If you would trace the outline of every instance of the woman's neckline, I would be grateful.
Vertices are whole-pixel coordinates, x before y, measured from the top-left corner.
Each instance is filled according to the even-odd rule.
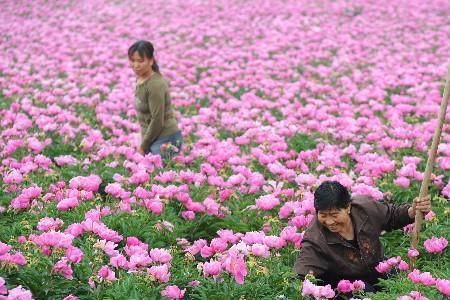
[[[349,226],[348,231],[343,233],[337,233],[344,239],[348,241],[351,240],[355,239],[356,234],[352,219],[350,217],[350,222]]]
[[[152,72],[148,77],[139,83],[138,84],[138,80],[136,80],[136,86],[140,86],[142,85],[156,76],[156,72]]]

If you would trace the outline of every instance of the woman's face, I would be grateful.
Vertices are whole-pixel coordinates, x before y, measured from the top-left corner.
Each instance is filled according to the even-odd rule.
[[[141,77],[146,75],[150,73],[152,68],[153,60],[145,56],[140,56],[138,52],[136,50],[129,59],[130,66],[137,76]]]
[[[333,209],[318,211],[317,216],[319,222],[332,232],[341,233],[345,231],[350,223],[351,225],[350,212],[350,206],[346,208],[337,209]]]

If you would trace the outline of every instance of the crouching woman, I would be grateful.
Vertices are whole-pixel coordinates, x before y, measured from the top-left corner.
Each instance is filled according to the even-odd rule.
[[[154,46],[148,41],[141,40],[133,44],[128,51],[128,56],[130,65],[136,76],[135,105],[137,116],[141,129],[141,143],[138,149],[139,153],[144,154],[151,153],[157,155],[161,155],[164,160],[171,159],[172,156],[179,152],[183,142],[182,134],[178,127],[178,123],[172,105],[168,85],[159,71],[159,67],[154,57]]]
[[[430,197],[415,200],[413,206],[405,204],[399,206],[375,201],[368,197],[359,197],[351,198],[347,189],[339,183],[327,181],[321,184],[314,193],[314,204],[316,211],[316,215],[305,233],[300,254],[295,264],[295,270],[302,278],[310,274],[335,288],[341,279],[365,281],[366,291],[376,291],[376,283],[381,275],[374,269],[384,258],[383,247],[379,238],[382,231],[390,231],[401,228],[414,222],[415,213],[416,209],[426,213],[430,208]]]

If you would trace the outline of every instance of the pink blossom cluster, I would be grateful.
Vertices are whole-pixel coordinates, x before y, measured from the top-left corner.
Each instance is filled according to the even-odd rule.
[[[428,240],[424,241],[424,246],[427,252],[432,253],[438,254],[443,252],[446,247],[447,247],[448,243],[447,239],[443,237],[441,237],[439,238],[434,236],[430,239],[426,239]]]
[[[316,285],[312,283],[307,279],[306,278],[303,282],[302,287],[302,296],[306,297],[310,296],[315,298],[313,299],[330,299],[334,298],[336,294],[334,290],[331,287],[331,285],[321,286]]]
[[[38,222],[37,229],[41,231],[47,231],[51,230],[55,231],[59,229],[64,223],[61,219],[57,218],[44,217]]]
[[[428,298],[424,296],[419,292],[415,291],[412,291],[408,294],[410,295],[405,295],[397,297],[396,299],[399,300],[428,300]]]
[[[13,247],[0,241],[0,262],[3,262],[9,264],[22,266],[27,264],[26,260],[24,256],[21,252],[17,252],[13,254],[9,253],[12,248]]]
[[[21,286],[20,285],[16,287],[9,290],[7,289],[5,280],[1,277],[0,278],[0,300],[32,300],[33,298],[32,293],[28,290],[25,289]]]
[[[101,178],[97,175],[92,175],[85,177],[79,176],[72,178],[69,182],[69,187],[72,189],[77,189],[86,191],[91,192],[97,192],[102,181]]]
[[[382,261],[377,265],[375,269],[380,273],[389,273],[393,267],[398,267],[399,270],[404,271],[408,270],[409,269],[409,265],[403,260],[402,260],[400,256],[396,256],[398,257],[392,257],[384,261]]]
[[[448,297],[450,297],[450,280],[444,279],[437,279],[436,282],[436,288],[444,295]]]
[[[75,165],[79,163],[79,160],[71,155],[64,155],[55,157],[53,158],[58,166]]]
[[[104,265],[99,269],[98,273],[97,273],[100,278],[107,281],[115,281],[116,279],[115,274],[116,273],[109,268],[109,267]]]
[[[158,248],[148,249],[148,245],[140,241],[134,237],[128,237],[124,248],[125,254],[115,249],[119,246],[112,241],[100,240],[94,245],[95,248],[103,250],[108,256],[112,267],[116,268],[120,268],[131,271],[143,270],[153,278],[158,281],[166,284],[170,278],[170,274],[169,270],[171,266],[172,256],[168,250]],[[116,280],[115,272],[108,267],[110,266],[103,266],[98,272],[98,276],[105,280],[111,281]]]
[[[352,282],[348,280],[340,280],[338,283],[337,288],[340,293],[347,293],[355,291],[363,291],[365,288],[365,284],[364,282],[360,280],[356,280]]]
[[[41,250],[46,254],[51,255],[51,248],[67,249],[72,246],[72,244],[74,237],[73,235],[55,231],[49,231],[41,234],[40,235],[32,234],[29,236],[29,240],[35,244],[41,247]]]
[[[236,233],[230,230],[218,230],[218,238],[213,238],[208,246],[207,240],[202,239],[194,241],[192,245],[182,247],[193,256],[200,254],[201,257],[208,258],[215,256],[219,257],[219,260],[212,259],[208,262],[201,264],[203,271],[204,277],[212,276],[217,278],[222,271],[230,273],[236,280],[236,282],[242,284],[247,273],[246,269],[245,256],[250,255],[263,258],[269,258],[271,250],[276,250],[284,247],[290,243],[297,247],[300,247],[303,234],[297,232],[297,228],[293,226],[288,226],[283,229],[279,236],[268,236],[262,231],[258,232]],[[235,264],[239,264],[240,268],[234,268]]]
[[[41,196],[42,191],[41,187],[34,186],[32,187],[26,188],[22,190],[18,197],[14,198],[11,202],[10,206],[15,209],[25,209],[30,208],[32,201],[36,200],[39,196]]]
[[[450,296],[450,280],[444,279],[434,278],[430,272],[420,272],[419,270],[415,269],[413,271],[408,274],[408,277],[413,283],[418,284],[422,284],[428,286],[433,286],[437,288],[442,294],[446,296]]]
[[[183,298],[186,291],[186,289],[180,289],[178,286],[174,285],[169,285],[171,286],[167,286],[164,290],[162,290],[160,294],[164,297],[171,300],[178,300]]]
[[[98,219],[94,219],[87,217],[81,224],[77,223],[71,225],[75,225],[69,229],[72,230],[78,235],[80,235],[84,232],[91,232],[95,234],[99,237],[106,240],[114,242],[120,242],[123,238],[119,233],[109,228],[103,223]]]
[[[18,186],[24,181],[22,173],[18,170],[14,169],[6,173],[3,177],[3,182],[6,186],[6,191],[11,192],[16,191],[18,190]]]
[[[428,272],[423,272],[423,273],[416,269],[413,270],[413,271],[408,274],[408,278],[413,282],[416,283],[420,283],[429,286],[435,285],[436,279]]]

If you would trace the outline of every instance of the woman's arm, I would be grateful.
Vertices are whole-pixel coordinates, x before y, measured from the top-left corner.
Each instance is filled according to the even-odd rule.
[[[389,204],[375,201],[370,202],[373,206],[367,213],[375,215],[378,220],[380,220],[381,228],[383,230],[390,231],[401,228],[409,224],[413,223],[416,209],[420,209],[420,211],[425,212],[430,209],[430,201],[428,196],[419,201],[416,199],[414,202],[413,206],[406,204],[397,205],[393,204]]]
[[[294,268],[296,273],[299,274],[300,278],[304,278],[306,275],[311,274],[318,278],[325,274],[328,268],[328,261],[321,253],[318,245],[307,240],[303,240],[300,254],[296,260]]]

